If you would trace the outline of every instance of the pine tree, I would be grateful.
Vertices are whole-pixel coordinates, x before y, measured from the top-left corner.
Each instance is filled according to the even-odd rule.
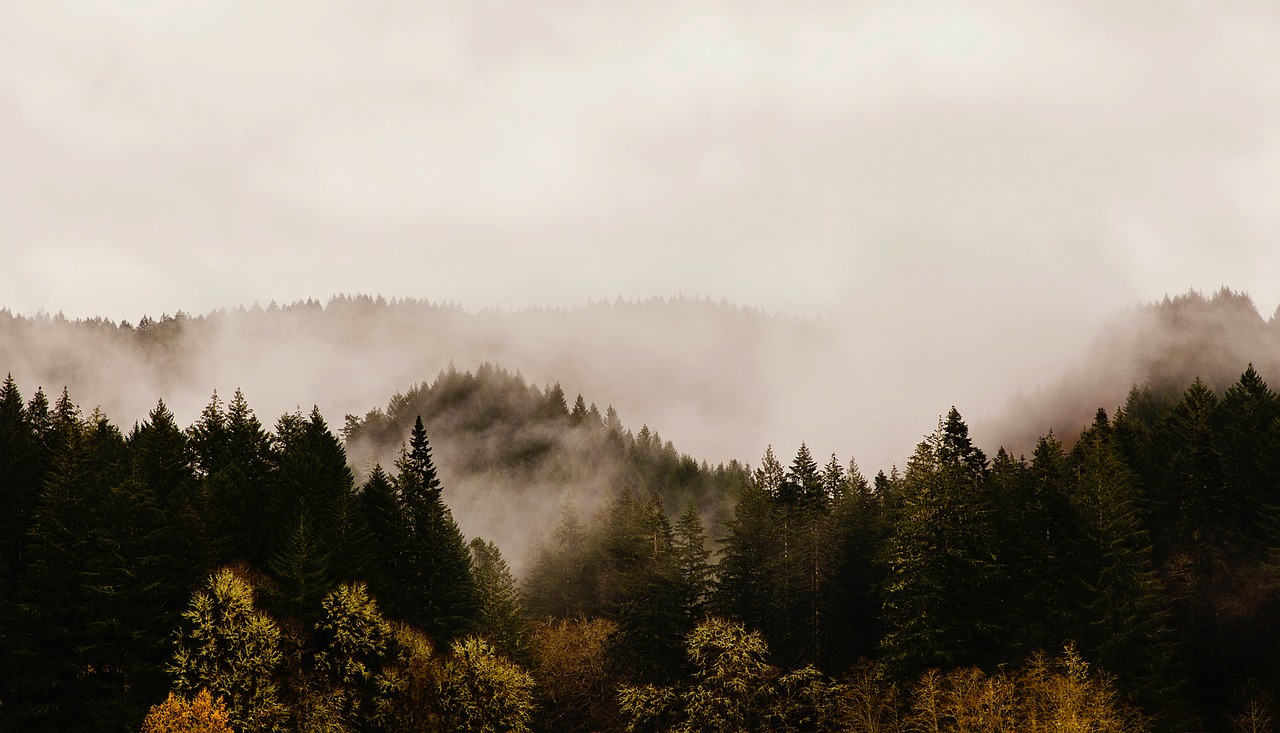
[[[363,576],[366,557],[362,518],[358,510],[353,478],[342,447],[316,408],[306,419],[296,414],[282,417],[277,427],[280,445],[278,470],[271,503],[270,546],[267,565],[279,582],[275,600],[291,615],[311,624],[315,622],[323,596],[341,580],[355,580]]]
[[[684,614],[694,622],[699,622],[705,617],[712,587],[712,567],[709,562],[710,552],[707,546],[707,538],[701,518],[694,503],[689,503],[674,526],[672,547],[673,559],[680,583],[681,607]]]
[[[282,661],[279,627],[264,613],[256,609],[252,583],[230,570],[223,569],[210,576],[204,589],[196,592],[183,616],[184,622],[170,669],[175,690],[189,695],[206,688],[226,704],[232,726],[236,730],[256,733],[277,730],[289,713],[281,701],[277,672]]]
[[[111,486],[125,478],[124,438],[103,420],[89,426],[64,394],[56,411],[54,453],[34,509],[32,525],[25,542],[27,556],[17,593],[18,612],[13,629],[12,661],[22,674],[9,678],[4,698],[14,706],[4,713],[22,730],[61,730],[89,719],[110,726],[125,718],[127,632],[117,615],[122,609],[117,601],[119,574],[125,564],[119,543],[111,531]]]
[[[620,667],[633,679],[650,681],[668,679],[678,672],[681,664],[680,642],[693,623],[681,609],[682,589],[673,554],[674,533],[658,496],[654,495],[649,502],[640,502],[631,491],[626,491],[613,502],[609,510],[604,543],[614,581],[608,610],[620,627],[614,653]]]
[[[589,413],[584,399],[581,394],[578,394],[573,408],[570,415],[571,422],[576,425],[580,425],[585,423],[589,417]]]
[[[601,615],[604,611],[601,595],[603,562],[598,537],[589,537],[576,508],[567,502],[561,509],[561,519],[552,533],[552,541],[538,553],[524,579],[526,608],[533,617],[557,618],[592,617]]]
[[[823,660],[830,669],[844,669],[859,659],[871,657],[881,636],[879,588],[883,582],[883,570],[875,561],[876,550],[883,543],[888,531],[879,495],[871,489],[852,457],[844,473],[843,490],[833,502],[832,521],[833,576],[823,597],[828,608]]]
[[[912,676],[929,667],[990,662],[1001,636],[995,607],[1002,577],[987,510],[982,501],[981,482],[986,474],[985,456],[967,443],[967,429],[950,415],[937,431],[918,446],[903,479],[901,508],[896,509],[891,532],[881,553],[887,577],[882,592],[886,633],[882,643],[887,663],[895,672]]]
[[[1070,473],[1062,444],[1050,433],[1038,440],[1030,466],[1021,460],[1015,461],[1002,452],[993,465],[990,483],[996,530],[1004,555],[1010,585],[1007,594],[1007,626],[1013,633],[1007,655],[1021,658],[1037,650],[1056,648],[1070,641],[1079,616],[1079,592],[1070,580],[1076,573],[1082,539],[1079,520],[1069,495]]]
[[[478,601],[478,619],[475,630],[491,642],[498,650],[508,657],[522,663],[528,663],[530,659],[529,632],[523,617],[523,604],[516,581],[496,544],[477,537],[470,542],[469,546]]]
[[[1248,556],[1266,552],[1264,548],[1280,546],[1280,499],[1273,490],[1280,481],[1280,406],[1280,400],[1250,364],[1237,382],[1226,390],[1214,419],[1214,441],[1217,454],[1221,457],[1223,490],[1220,501],[1223,506],[1223,521],[1238,538],[1236,548]]]
[[[1086,598],[1085,627],[1079,634],[1081,653],[1118,677],[1149,710],[1163,710],[1175,715],[1174,702],[1178,700],[1175,655],[1161,584],[1156,572],[1151,543],[1139,517],[1133,475],[1119,453],[1113,434],[1100,414],[1100,421],[1083,434],[1072,455],[1074,472],[1073,501],[1082,521],[1088,546],[1076,565]]]
[[[39,482],[44,468],[44,464],[34,427],[30,421],[14,378],[10,374],[0,388],[0,504],[4,509],[0,514],[0,596],[10,597],[8,588],[21,569],[23,539],[30,525],[39,490]]]
[[[227,515],[234,517],[237,530],[229,535],[228,551],[233,558],[245,558],[256,564],[265,563],[267,556],[266,519],[263,507],[268,498],[267,491],[274,481],[274,467],[279,465],[279,458],[275,453],[271,438],[248,404],[242,392],[238,388],[226,409],[228,443],[226,447],[226,464],[219,473],[224,478],[218,495]]]
[[[1217,398],[1198,378],[1186,391],[1181,399],[1159,422],[1153,435],[1153,453],[1158,471],[1150,489],[1159,491],[1153,497],[1158,513],[1153,525],[1163,528],[1164,544],[1172,553],[1187,553],[1200,574],[1210,573],[1217,551],[1238,538],[1238,527],[1232,526],[1229,508],[1231,498],[1224,496],[1222,460],[1215,441],[1213,426],[1217,409]]]
[[[161,400],[149,415],[147,421],[134,428],[129,437],[130,451],[133,458],[133,470],[137,478],[155,492],[162,505],[171,506],[187,498],[184,494],[193,482],[194,474],[192,463],[193,457],[185,435],[175,422],[173,414]]]
[[[11,629],[18,628],[20,611],[15,601],[19,580],[24,572],[26,536],[33,522],[45,463],[44,455],[16,384],[10,374],[0,389],[0,628]],[[11,634],[0,633],[0,721],[4,717],[6,693],[11,684],[8,677],[20,674],[12,656],[15,640]]]
[[[395,484],[380,465],[375,465],[360,492],[359,501],[364,525],[367,529],[371,554],[366,573],[366,578],[370,592],[393,614],[397,613],[395,589],[401,586],[404,569],[403,551],[407,541],[407,531]]]
[[[324,691],[337,700],[338,713],[335,717],[349,730],[373,730],[380,693],[380,676],[390,654],[393,634],[391,625],[382,615],[363,583],[344,583],[326,595],[320,620],[316,626],[316,651],[314,663],[317,671],[326,678],[329,690]]]
[[[773,579],[768,569],[779,552],[774,505],[768,490],[772,482],[769,473],[757,471],[755,480],[745,487],[735,507],[733,519],[728,523],[718,568],[718,579],[713,598],[713,606],[718,613],[757,630],[764,627],[775,611],[772,601]],[[771,449],[766,455],[766,460],[772,456]]]
[[[477,612],[477,602],[470,567],[470,556],[461,533],[442,499],[442,488],[432,459],[430,446],[420,415],[411,433],[409,444],[398,463],[397,483],[406,530],[403,560],[402,582],[396,607],[405,620],[416,625],[441,642],[452,640],[472,628]]]
[[[825,633],[823,618],[827,610],[828,585],[835,570],[836,560],[831,535],[830,499],[818,468],[806,445],[802,443],[785,475],[775,501],[781,552],[770,565],[773,580],[776,623],[765,626],[766,637],[778,658],[791,666],[820,663]]]

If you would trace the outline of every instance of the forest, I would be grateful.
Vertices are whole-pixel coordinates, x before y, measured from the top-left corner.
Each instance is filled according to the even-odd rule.
[[[183,427],[163,401],[127,430],[65,389],[52,395],[8,377],[0,394],[0,729],[20,731],[1008,731],[1276,731],[1280,720],[1280,397],[1246,360],[1231,381],[1178,369],[1151,369],[1116,406],[1092,406],[1093,420],[1078,430],[1044,430],[1027,450],[981,449],[955,406],[945,411],[903,464],[867,474],[848,456],[815,457],[804,442],[745,463],[708,464],[684,454],[647,425],[629,430],[616,412],[486,363],[469,372],[453,368],[334,428],[317,409],[291,411],[264,425],[242,392],[212,396],[195,422]],[[453,482],[471,485],[465,499],[508,508],[527,534],[464,535],[450,506]]]

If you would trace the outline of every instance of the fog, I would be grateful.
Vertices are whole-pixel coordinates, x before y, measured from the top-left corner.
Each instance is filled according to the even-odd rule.
[[[453,363],[464,370],[488,360],[617,410],[631,429],[647,423],[698,459],[757,461],[767,444],[789,457],[803,439],[817,455],[855,456],[868,473],[900,462],[953,404],[985,442],[1020,441],[1064,412],[1012,407],[1009,400],[1043,392],[1089,355],[1105,319],[1142,301],[1227,285],[1247,291],[1266,309],[1280,300],[1280,208],[1280,12],[1273,2],[984,2],[961,9],[939,1],[586,4],[561,0],[525,7],[392,0],[374,7],[328,2],[17,0],[0,8],[0,305],[17,314],[119,319],[232,309],[195,326],[178,351],[146,351],[57,322],[6,330],[0,356],[25,388],[70,386],[74,398],[128,426],[162,397],[188,423],[213,392],[241,387],[264,420],[316,403],[335,427]],[[298,310],[266,317],[251,307],[359,292],[460,305],[324,317]],[[683,296],[731,302],[745,310],[613,308],[611,304]],[[1095,396],[1106,401],[1131,378],[1127,361]]]
[[[1273,203],[1280,174],[1280,12],[1267,0],[1035,3],[995,0],[962,7],[934,0],[778,3],[653,2],[638,6],[556,0],[531,7],[392,1],[373,7],[331,2],[17,0],[0,6],[0,249],[0,292],[9,309],[117,319],[360,292],[462,303],[469,308],[579,305],[591,298],[703,295],[790,314],[879,308],[885,321],[953,308],[953,293],[1006,293],[998,309],[1021,310],[1028,295],[1070,293],[1047,326],[1188,289],[1242,288],[1264,302],[1280,301],[1280,215]],[[994,323],[986,338],[1022,324]]]
[[[951,404],[961,409],[983,449],[1029,453],[1035,439],[1052,429],[1067,440],[1102,406],[1113,413],[1131,387],[1154,376],[1179,390],[1197,375],[1219,390],[1230,384],[1250,360],[1272,384],[1280,383],[1280,321],[1263,319],[1246,295],[1182,296],[1172,305],[1132,307],[1095,321],[1081,308],[1075,326],[1050,320],[1065,295],[1041,292],[1010,313],[1001,293],[979,307],[943,308],[905,318],[902,311],[874,307],[800,318],[696,299],[597,302],[574,308],[471,312],[457,306],[359,297],[164,319],[145,328],[50,317],[22,318],[0,310],[0,368],[11,372],[28,397],[37,385],[54,394],[64,386],[86,412],[98,406],[126,430],[163,399],[184,426],[195,421],[215,390],[225,399],[239,388],[268,427],[283,413],[318,406],[336,433],[348,414],[361,416],[451,367],[470,372],[486,362],[517,372],[535,386],[562,385],[570,405],[578,393],[602,411],[612,404],[633,433],[646,425],[696,460],[757,463],[768,445],[787,463],[803,440],[817,457],[855,458],[866,476],[902,464]],[[475,418],[456,406],[424,415],[450,502],[465,533],[498,540],[518,569],[568,500],[589,516],[603,499],[622,489],[620,468],[572,434],[522,436],[520,426],[463,432]],[[498,445],[528,438],[552,440],[561,447],[548,465],[518,476],[485,468],[482,458]],[[358,475],[370,470],[375,460],[390,467],[403,434],[350,452]],[[704,497],[697,500],[709,524],[724,517],[724,503]],[[939,295],[962,297],[936,284]]]

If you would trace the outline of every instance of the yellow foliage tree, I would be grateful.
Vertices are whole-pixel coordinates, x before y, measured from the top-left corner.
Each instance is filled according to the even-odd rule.
[[[214,700],[207,689],[203,689],[191,700],[171,692],[165,702],[153,706],[144,720],[141,733],[233,733],[229,721],[229,713],[222,703],[221,699]]]

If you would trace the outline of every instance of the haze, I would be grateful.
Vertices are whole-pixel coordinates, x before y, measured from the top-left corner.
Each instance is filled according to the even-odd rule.
[[[0,8],[0,302],[15,312],[126,319],[356,292],[456,302],[473,311],[685,294],[819,320],[817,329],[765,356],[747,348],[740,363],[709,362],[688,342],[680,359],[663,361],[663,338],[640,340],[656,362],[704,370],[690,384],[729,384],[714,408],[642,388],[654,373],[618,373],[613,384],[565,373],[564,365],[593,359],[592,344],[568,339],[558,354],[501,364],[620,408],[629,427],[647,422],[700,458],[756,460],[768,441],[788,455],[803,438],[820,454],[854,452],[873,469],[901,459],[952,403],[974,417],[997,411],[1015,390],[1044,384],[1079,357],[1103,317],[1134,302],[1225,284],[1250,292],[1265,312],[1280,299],[1280,44],[1280,12],[1271,2],[988,2],[967,6],[907,0],[882,3],[435,3],[16,1]],[[473,353],[441,342],[428,359],[397,363],[391,346],[357,371],[301,373],[304,358],[270,379],[274,394],[246,393],[261,410],[319,403],[331,421],[375,405],[452,359],[465,370]],[[182,410],[235,383],[203,371],[177,401]],[[162,394],[141,387],[112,417],[128,425]],[[122,399],[97,392],[77,396],[88,404]],[[739,380],[739,368],[768,379]]]

